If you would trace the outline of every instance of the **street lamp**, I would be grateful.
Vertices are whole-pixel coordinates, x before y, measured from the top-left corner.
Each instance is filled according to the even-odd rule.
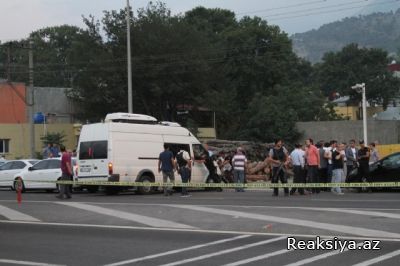
[[[363,122],[363,135],[364,141],[367,145],[368,142],[367,137],[367,121],[366,102],[366,92],[365,83],[360,83],[362,84],[357,84],[351,87],[354,90],[358,93],[362,93],[362,104]]]

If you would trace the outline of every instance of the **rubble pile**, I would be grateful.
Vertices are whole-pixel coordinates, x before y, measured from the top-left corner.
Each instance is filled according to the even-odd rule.
[[[209,148],[214,154],[219,155],[221,152],[225,155],[229,155],[229,154],[233,156],[237,148],[241,147],[244,151],[248,160],[246,167],[246,177],[247,181],[266,181],[270,179],[270,165],[266,161],[267,156],[269,151],[273,146],[273,144],[268,144],[258,143],[247,141],[239,141],[217,140],[208,140],[206,143],[208,144]]]

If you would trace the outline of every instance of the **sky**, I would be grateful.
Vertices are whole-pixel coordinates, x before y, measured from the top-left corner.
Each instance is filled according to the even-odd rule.
[[[268,0],[164,0],[168,8],[175,14],[183,13],[197,6],[202,6],[210,8],[222,8],[234,11],[239,18],[246,15],[251,16],[260,16],[271,24],[277,25],[289,35],[315,29],[324,24],[359,14],[367,14],[373,11],[386,11],[391,9],[400,8],[400,1],[391,0]],[[0,41],[3,42],[25,38],[33,31],[46,27],[68,24],[83,27],[82,16],[93,15],[100,20],[104,10],[118,10],[126,6],[126,0],[0,0]],[[143,0],[129,0],[134,10],[146,6],[149,1]]]

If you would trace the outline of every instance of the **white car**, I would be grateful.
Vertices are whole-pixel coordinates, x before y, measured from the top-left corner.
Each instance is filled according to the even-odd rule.
[[[61,169],[61,158],[53,158],[49,159],[43,160],[19,173],[14,176],[14,181],[13,188],[16,189],[20,183],[22,187],[22,192],[32,189],[38,189],[45,190],[49,192],[51,191],[58,190],[58,186],[55,182],[59,180],[62,174]],[[75,166],[76,162],[75,158],[73,158],[71,163]]]
[[[1,165],[0,168],[0,187],[6,187],[13,188],[13,186],[14,176],[20,172],[32,166],[38,162],[39,162],[39,160],[31,159],[28,159],[24,160],[16,160],[8,161]]]

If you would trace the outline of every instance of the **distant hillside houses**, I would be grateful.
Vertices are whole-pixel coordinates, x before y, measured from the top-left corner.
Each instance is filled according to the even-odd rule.
[[[400,98],[396,98],[391,102],[385,111],[382,106],[372,106],[367,103],[367,115],[369,119],[380,120],[400,120]],[[336,105],[335,109],[336,113],[340,115],[349,120],[358,120],[362,119],[361,112],[361,106],[359,105],[353,106],[355,105],[350,104],[350,96],[339,96],[331,101]],[[400,64],[394,61],[389,65],[388,64],[388,69],[393,72],[394,75],[400,78]]]

